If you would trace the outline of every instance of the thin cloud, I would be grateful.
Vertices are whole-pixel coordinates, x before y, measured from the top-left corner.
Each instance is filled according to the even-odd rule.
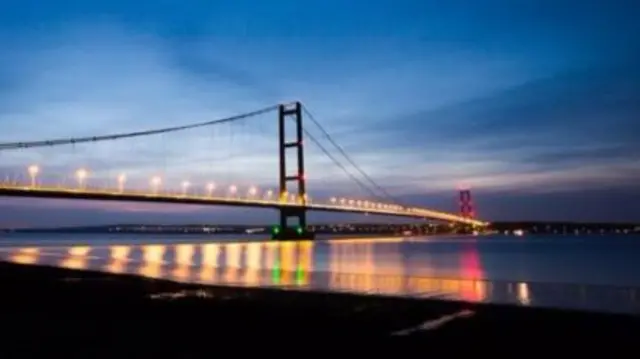
[[[603,54],[616,59],[635,50],[624,49],[638,22],[625,22],[631,11],[571,12],[575,29],[564,31],[568,3],[514,9],[501,0],[472,5],[475,11],[462,15],[456,6],[440,6],[437,17],[429,19],[431,4],[396,7],[350,5],[344,9],[364,9],[357,25],[333,4],[318,11],[337,21],[331,28],[313,29],[287,22],[285,28],[273,19],[289,18],[278,7],[265,7],[268,16],[248,23],[233,13],[197,13],[199,21],[207,17],[209,35],[172,37],[158,6],[144,14],[159,21],[162,35],[150,36],[148,28],[89,20],[71,27],[49,27],[49,33],[26,35],[8,42],[0,59],[0,142],[131,131],[214,119],[292,99],[302,100],[368,174],[397,194],[452,192],[459,182],[467,182],[493,193],[518,189],[532,193],[544,188],[559,192],[597,186],[624,187],[637,175],[632,167],[637,148],[638,79],[635,65],[595,71],[591,64]],[[111,183],[117,174],[125,171],[132,179],[127,185],[145,187],[151,175],[161,174],[176,187],[184,178],[200,185],[209,181],[273,188],[277,177],[276,117],[272,114],[251,122],[167,137],[138,139],[126,142],[2,153],[0,176],[25,176],[26,166],[34,162],[43,165],[42,179],[73,181],[73,171],[86,166],[91,172],[91,181]],[[363,193],[313,145],[307,145],[307,172],[313,196]],[[423,15],[399,23],[396,35],[381,36],[391,30],[380,19],[405,17]],[[625,23],[626,34],[589,24]],[[332,36],[350,30],[352,34],[375,33],[382,37]],[[574,71],[578,60],[590,71]],[[513,21],[497,21],[512,11]],[[189,23],[192,32],[199,26]]]

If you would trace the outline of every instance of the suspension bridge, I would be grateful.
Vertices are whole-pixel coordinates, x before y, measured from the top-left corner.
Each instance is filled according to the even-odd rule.
[[[376,183],[347,153],[301,102],[268,107],[234,116],[180,126],[96,136],[76,136],[49,140],[0,143],[0,153],[3,165],[0,170],[4,177],[0,185],[0,196],[84,200],[165,203],[276,209],[279,213],[279,224],[274,232],[275,239],[310,238],[313,234],[307,232],[307,211],[354,213],[428,219],[474,226],[483,226],[487,224],[470,216],[408,205],[390,195],[384,188]],[[335,181],[338,175],[332,168],[340,169],[349,181],[357,185],[360,196],[352,189],[342,195],[332,195],[325,189],[333,187],[320,184],[328,179]],[[310,131],[303,126],[303,115],[320,130],[322,135],[344,160],[340,160]],[[323,161],[315,161],[317,176],[307,177],[309,144],[320,150]],[[229,144],[220,143],[221,127],[230,127],[229,133],[222,134],[233,141],[236,124],[244,127],[239,131],[241,139]],[[326,192],[310,196],[307,189],[310,177]],[[265,138],[270,124],[275,124],[278,141],[278,147]],[[278,121],[258,121],[258,126],[246,126],[247,121],[254,118],[272,117],[275,112]],[[246,149],[258,152],[259,157],[252,159],[238,159]],[[248,182],[240,175],[250,169],[258,178]],[[206,158],[194,158],[193,153],[201,151],[208,146]],[[169,137],[191,134],[168,146]],[[229,183],[222,186],[219,180],[211,181],[215,176],[224,177]],[[272,174],[276,171],[278,180],[274,186]],[[7,156],[10,152],[17,153],[15,157]],[[343,181],[335,190],[345,186]],[[56,154],[55,149],[61,149],[62,153]],[[118,143],[116,147],[104,144]],[[243,186],[237,182],[250,183]]]

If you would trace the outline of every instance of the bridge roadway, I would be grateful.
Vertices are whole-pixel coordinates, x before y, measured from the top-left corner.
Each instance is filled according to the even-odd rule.
[[[176,204],[213,205],[279,209],[285,207],[303,207],[298,203],[283,202],[276,200],[269,200],[250,198],[216,197],[200,195],[169,194],[163,193],[158,194],[128,190],[122,192],[109,189],[95,189],[35,187],[16,185],[0,184],[0,196],[58,199],[91,200],[107,201],[142,202]],[[488,223],[442,212],[419,208],[384,209],[376,208],[368,208],[345,205],[335,205],[310,203],[306,205],[306,209],[316,211],[383,215],[391,216],[415,218],[431,219],[478,226],[483,226]]]

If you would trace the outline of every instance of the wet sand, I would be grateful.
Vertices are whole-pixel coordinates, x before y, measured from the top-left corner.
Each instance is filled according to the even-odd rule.
[[[519,346],[557,348],[562,346],[583,352],[586,347],[607,347],[608,355],[635,343],[640,334],[640,320],[634,316],[617,315],[493,305],[469,304],[463,302],[265,289],[214,287],[178,283],[126,275],[119,275],[1,262],[0,267],[1,302],[3,306],[2,323],[4,327],[2,358],[25,357],[79,356],[88,358],[105,357],[164,357],[217,356],[211,353],[258,349],[266,356],[270,351],[292,353],[305,342],[304,356],[335,347],[358,343],[359,350],[367,350],[389,338],[409,338],[413,344],[431,348],[465,349],[471,344],[511,351]],[[271,349],[253,343],[273,343]]]

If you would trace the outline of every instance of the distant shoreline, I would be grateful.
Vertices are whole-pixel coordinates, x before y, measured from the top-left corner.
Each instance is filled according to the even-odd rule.
[[[48,228],[0,228],[0,233],[67,234],[103,234],[174,235],[270,235],[273,225],[249,225],[227,224],[218,225],[200,224],[166,225],[150,224],[117,224],[113,225]],[[539,234],[640,234],[640,224],[624,223],[587,223],[565,222],[497,222],[492,224],[482,233],[487,234]],[[474,228],[469,228],[444,224],[385,224],[345,223],[343,224],[319,224],[310,226],[315,233],[322,235],[410,236],[471,234]]]

